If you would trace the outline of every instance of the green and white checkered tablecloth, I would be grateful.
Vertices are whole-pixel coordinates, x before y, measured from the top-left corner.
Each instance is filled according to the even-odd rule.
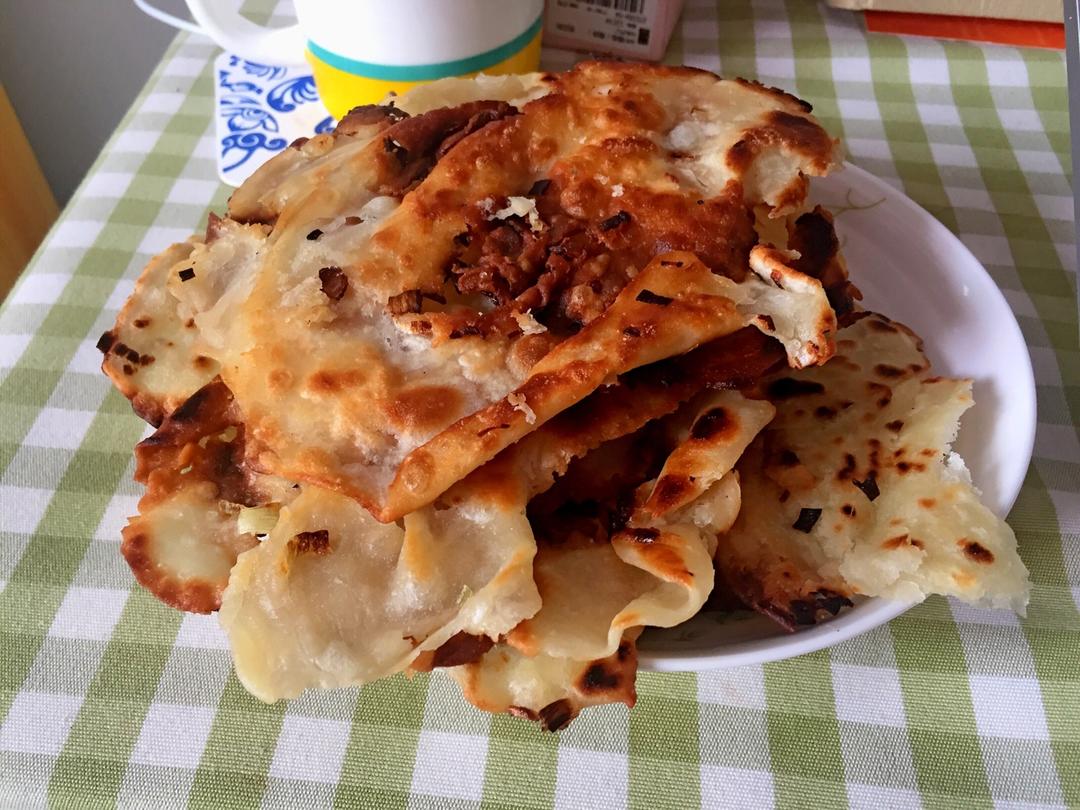
[[[119,529],[138,501],[130,449],[147,430],[99,372],[95,340],[109,325],[149,256],[203,226],[209,210],[222,210],[228,191],[215,180],[210,44],[183,34],[177,39],[0,312],[0,806],[306,806],[731,807],[1080,806],[1080,372],[1065,76],[1061,54],[865,34],[856,15],[825,10],[809,0],[690,1],[668,59],[759,79],[811,100],[825,124],[844,137],[852,160],[911,195],[962,238],[992,273],[1020,321],[1034,361],[1039,401],[1036,456],[1011,519],[1035,584],[1028,616],[976,610],[937,597],[873,633],[796,660],[720,672],[639,676],[639,706],[590,710],[559,735],[471,709],[442,676],[399,677],[358,689],[315,694],[266,706],[247,695],[231,673],[226,643],[213,618],[174,613],[136,586],[119,553]],[[572,57],[551,52],[548,67],[565,67]]]

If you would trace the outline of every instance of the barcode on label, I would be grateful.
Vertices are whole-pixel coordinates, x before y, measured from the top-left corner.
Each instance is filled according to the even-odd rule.
[[[641,13],[645,4],[645,0],[584,0],[584,4],[628,12],[634,14]]]

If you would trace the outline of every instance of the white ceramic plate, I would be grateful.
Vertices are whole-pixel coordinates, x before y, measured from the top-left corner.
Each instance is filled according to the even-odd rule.
[[[914,202],[871,174],[849,164],[842,171],[813,183],[812,197],[836,214],[836,226],[852,279],[864,294],[863,306],[911,326],[923,339],[934,368],[943,375],[974,378],[975,405],[964,415],[955,449],[964,457],[987,506],[1005,517],[1017,497],[1032,454],[1036,424],[1034,374],[1023,335],[1001,291],[975,257],[950,231]],[[657,672],[715,669],[784,659],[824,648],[884,624],[913,605],[902,602],[870,598],[832,620],[790,635],[763,617],[751,613],[703,614],[676,628],[646,631],[640,642],[640,668]]]

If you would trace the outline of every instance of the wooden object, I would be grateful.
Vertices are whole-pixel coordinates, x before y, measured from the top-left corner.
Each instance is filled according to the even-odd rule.
[[[5,296],[58,215],[57,204],[3,86],[0,84],[0,201],[0,301]]]

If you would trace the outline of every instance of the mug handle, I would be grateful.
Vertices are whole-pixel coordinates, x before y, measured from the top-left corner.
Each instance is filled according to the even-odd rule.
[[[206,35],[204,31],[196,24],[188,20],[172,15],[153,6],[146,0],[133,0],[134,5],[149,16],[159,21],[176,28],[193,33],[202,35]]]
[[[244,18],[227,3],[223,3],[219,0],[185,0],[201,31],[212,39],[221,47],[250,61],[274,65],[297,64],[303,63],[306,41],[298,24],[280,28],[268,28],[254,23]]]

